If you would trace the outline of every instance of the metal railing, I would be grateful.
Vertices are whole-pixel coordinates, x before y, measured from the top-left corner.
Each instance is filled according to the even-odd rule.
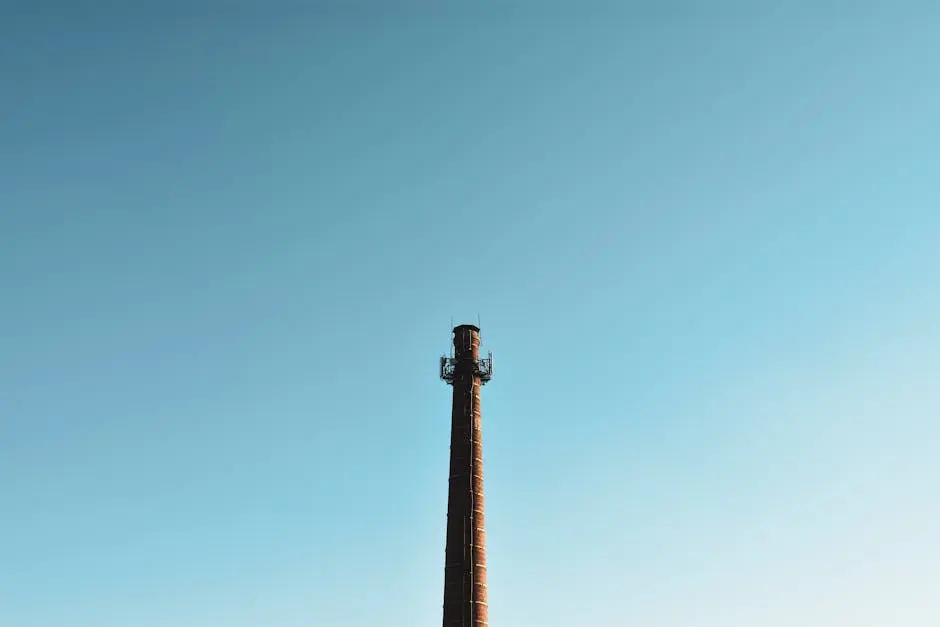
[[[492,353],[489,353],[487,358],[480,359],[473,362],[473,375],[479,377],[482,385],[487,382],[493,377],[493,358]],[[449,384],[452,384],[458,364],[460,360],[450,357],[442,356],[440,359],[440,378]]]

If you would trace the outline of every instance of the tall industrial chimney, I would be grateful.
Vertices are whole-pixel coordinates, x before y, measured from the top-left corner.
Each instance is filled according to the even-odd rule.
[[[443,613],[443,627],[487,627],[488,623],[482,450],[480,388],[492,378],[492,354],[482,360],[479,355],[480,329],[472,325],[461,325],[453,329],[454,357],[441,357],[441,378],[453,386],[448,505],[446,538]]]

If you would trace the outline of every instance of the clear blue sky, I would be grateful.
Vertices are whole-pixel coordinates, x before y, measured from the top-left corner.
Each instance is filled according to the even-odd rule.
[[[450,322],[482,322],[485,346],[496,354],[496,377],[483,391],[493,627],[643,626],[648,627],[934,627],[940,623],[940,385],[940,11],[809,2],[770,9],[751,2],[702,4],[386,2],[3,3],[0,15],[0,623],[5,627],[339,627],[440,625],[450,390],[435,377]]]

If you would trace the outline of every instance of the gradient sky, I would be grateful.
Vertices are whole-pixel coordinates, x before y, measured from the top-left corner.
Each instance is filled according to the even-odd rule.
[[[496,627],[936,627],[940,620],[940,10],[830,3],[692,3],[290,2],[81,2],[0,4],[0,625],[7,627],[294,627],[437,626],[441,614],[450,391],[437,377],[437,357],[448,348],[450,322],[482,322],[484,347],[495,351],[497,376],[483,391],[492,623]]]

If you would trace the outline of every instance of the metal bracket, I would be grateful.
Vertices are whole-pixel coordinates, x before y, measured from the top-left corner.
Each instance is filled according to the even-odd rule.
[[[474,361],[472,371],[473,375],[479,378],[482,385],[491,380],[493,373],[493,357],[490,351],[488,357]],[[455,358],[443,356],[440,359],[440,378],[447,383],[452,385],[459,360]]]

